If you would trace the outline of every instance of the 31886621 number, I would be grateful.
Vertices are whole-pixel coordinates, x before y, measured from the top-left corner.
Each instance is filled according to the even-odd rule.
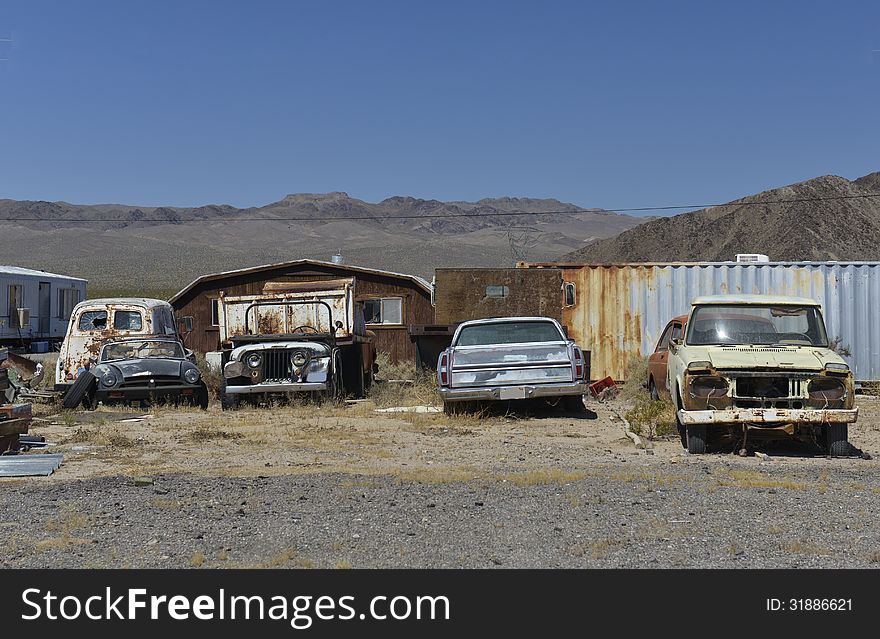
[[[786,600],[775,598],[768,598],[766,601],[766,610],[771,612],[784,611],[834,612],[841,611],[852,611],[852,599],[838,598],[793,598]]]

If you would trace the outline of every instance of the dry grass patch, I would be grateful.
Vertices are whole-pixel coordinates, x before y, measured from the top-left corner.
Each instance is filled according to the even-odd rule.
[[[112,446],[118,448],[131,448],[137,446],[140,442],[125,433],[118,427],[106,427],[106,425],[100,423],[91,428],[81,427],[77,428],[63,443],[87,443],[100,446]]]
[[[292,565],[295,567],[309,569],[316,567],[313,561],[309,559],[300,557],[295,548],[290,548],[276,554],[265,561],[257,563],[252,567],[259,568],[277,568],[286,567]]]
[[[352,569],[353,567],[352,563],[345,559],[339,559],[335,564],[335,569]]]
[[[396,473],[395,476],[398,482],[415,482],[437,484],[460,482],[482,479],[486,478],[486,471],[472,467],[454,467],[452,468],[428,468],[407,470]]]
[[[91,515],[78,510],[72,505],[65,505],[56,514],[47,518],[45,524],[46,531],[53,533],[61,533],[56,536],[41,540],[35,544],[36,550],[63,550],[73,546],[83,545],[92,543],[92,540],[82,538],[74,535],[77,531],[93,526],[94,520]]]
[[[599,538],[591,541],[585,544],[578,544],[570,549],[570,554],[576,557],[588,556],[595,560],[606,559],[612,548],[621,543],[617,540],[609,538]]]
[[[198,551],[193,554],[190,560],[189,565],[195,568],[201,567],[206,561],[206,557],[203,552]]]
[[[828,556],[832,554],[831,550],[813,543],[813,542],[802,540],[796,540],[785,542],[781,545],[782,550],[793,553],[815,556]]]
[[[500,479],[514,484],[518,486],[525,486],[544,485],[556,483],[563,484],[583,479],[587,476],[586,473],[577,471],[568,471],[553,468],[555,469],[538,469],[522,473],[514,473],[502,475]]]

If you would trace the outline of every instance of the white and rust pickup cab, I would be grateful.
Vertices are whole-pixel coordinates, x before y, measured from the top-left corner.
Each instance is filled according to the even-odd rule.
[[[854,406],[854,379],[848,364],[830,346],[819,304],[808,298],[759,295],[719,295],[695,298],[683,337],[670,341],[666,386],[675,405],[682,443],[690,453],[706,453],[707,444],[736,443],[744,449],[748,442],[792,437],[817,444],[833,456],[846,455],[850,452],[847,424],[856,420],[858,411]]]
[[[96,364],[102,347],[108,340],[121,338],[155,336],[160,337],[181,337],[172,306],[166,301],[147,298],[102,298],[83,301],[74,307],[56,365],[54,390],[64,392],[68,391],[81,372],[89,369]]]
[[[584,353],[572,340],[568,339],[561,325],[554,319],[543,317],[508,317],[466,321],[457,328],[450,346],[440,354],[438,362],[438,389],[447,413],[469,410],[479,401],[542,399],[553,405],[561,403],[568,412],[582,412],[586,409],[583,400],[589,375],[589,353]]]

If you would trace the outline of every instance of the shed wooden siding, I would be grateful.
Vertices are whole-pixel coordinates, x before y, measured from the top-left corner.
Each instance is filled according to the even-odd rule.
[[[437,269],[435,276],[436,287],[435,302],[435,323],[446,324],[491,317],[544,316],[562,321],[562,276],[560,271],[555,269],[529,269],[515,268],[499,269],[477,268]],[[509,294],[505,297],[489,297],[486,291],[486,286],[506,286]]]
[[[307,265],[297,265],[241,274],[234,274],[198,284],[173,303],[177,317],[193,316],[194,320],[194,330],[186,339],[187,346],[197,352],[205,353],[219,349],[219,328],[211,326],[211,300],[219,298],[221,290],[228,295],[261,294],[265,283],[272,281],[301,281],[355,277],[355,294],[357,300],[398,297],[403,299],[403,325],[387,326],[370,325],[367,329],[376,333],[376,350],[387,352],[393,361],[415,361],[415,346],[409,338],[407,326],[413,324],[429,324],[434,322],[434,312],[429,293],[408,279],[393,276],[360,272],[346,269],[344,264],[338,267]]]

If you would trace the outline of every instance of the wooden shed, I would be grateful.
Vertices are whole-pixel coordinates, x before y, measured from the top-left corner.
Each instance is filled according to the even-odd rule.
[[[408,333],[408,326],[415,324],[428,324],[434,321],[431,284],[416,276],[355,266],[342,263],[303,259],[201,276],[169,300],[178,318],[193,316],[193,332],[186,337],[187,346],[197,352],[204,353],[219,350],[219,325],[217,301],[222,290],[226,295],[246,295],[259,294],[279,282],[311,282],[344,278],[353,278],[355,282],[355,300],[363,303],[367,329],[376,333],[376,348],[389,354],[392,361],[415,361],[416,351]]]

